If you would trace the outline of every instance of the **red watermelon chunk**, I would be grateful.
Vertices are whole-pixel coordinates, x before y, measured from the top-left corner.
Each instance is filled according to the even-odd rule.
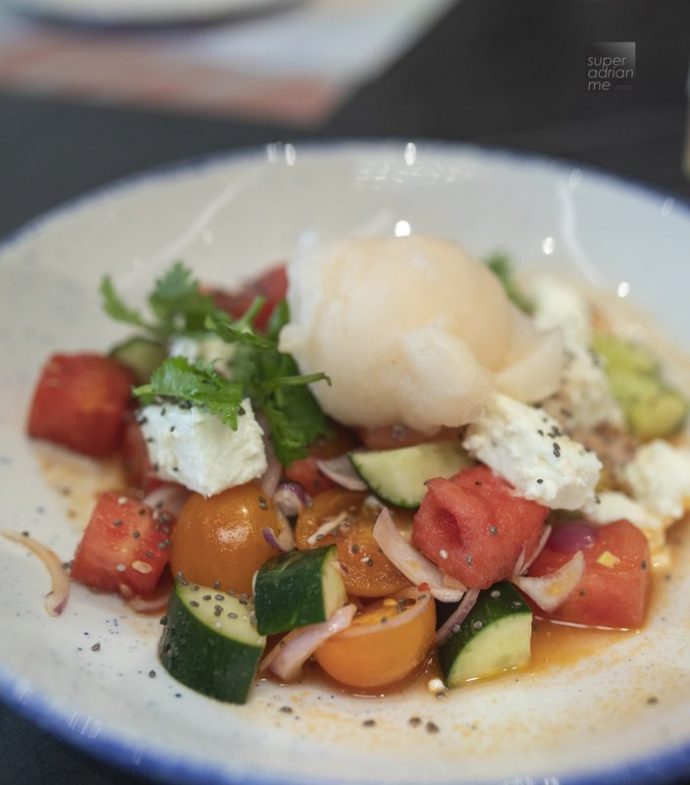
[[[585,570],[579,582],[565,601],[551,615],[538,610],[538,614],[557,620],[589,626],[619,628],[638,628],[643,624],[649,595],[651,562],[648,542],[644,534],[626,519],[601,526],[593,526],[580,519],[562,524],[555,527],[546,545],[529,570],[529,575],[537,577],[555,572],[578,551],[582,551],[585,561]]]
[[[511,576],[517,559],[523,549],[527,559],[534,552],[539,542],[548,508],[515,495],[514,489],[484,466],[478,466],[461,472],[451,479],[434,479],[427,483],[428,490],[414,519],[412,543],[446,574],[460,581],[470,588],[484,589]]]
[[[148,598],[154,593],[161,575],[169,560],[170,535],[173,517],[166,512],[152,509],[139,500],[113,492],[106,492],[99,497],[75,554],[71,572],[72,578],[94,589],[113,592],[118,591],[126,596],[135,595]]]
[[[30,436],[63,445],[77,452],[99,458],[115,452],[121,444],[125,423],[125,415],[130,399],[130,390],[134,380],[130,371],[111,358],[96,354],[82,353],[73,355],[56,354],[50,357],[43,369],[34,393],[28,424],[28,432]]]

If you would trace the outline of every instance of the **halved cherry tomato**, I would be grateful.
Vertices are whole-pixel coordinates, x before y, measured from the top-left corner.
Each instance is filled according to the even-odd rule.
[[[358,442],[353,432],[333,422],[330,426],[331,432],[329,436],[319,438],[310,448],[308,457],[294,461],[285,468],[285,476],[290,480],[299,484],[313,497],[331,488],[336,488],[336,484],[320,471],[316,460],[333,458],[341,455],[358,446]]]
[[[253,573],[267,560],[276,554],[276,550],[264,540],[262,529],[266,527],[278,531],[280,523],[277,510],[270,499],[266,498],[258,482],[250,482],[227,490],[214,496],[206,498],[198,494],[193,494],[180,512],[172,537],[171,565],[174,575],[181,571],[186,580],[208,586],[217,586],[223,590],[250,594]]]
[[[297,521],[295,537],[298,548],[303,549],[315,548],[334,543],[337,545],[338,560],[343,567],[343,579],[348,593],[360,597],[384,597],[404,587],[409,586],[409,582],[382,552],[373,536],[373,528],[380,511],[378,507],[364,504],[367,494],[337,488],[326,491],[315,498],[311,507],[306,508]],[[411,512],[397,510],[393,512],[397,525],[410,527],[411,523]],[[343,522],[330,533],[321,535],[317,532],[325,524],[339,518]]]
[[[407,599],[416,595],[416,590],[408,590],[392,598],[387,598],[356,617],[349,628],[327,640],[315,653],[315,658],[324,671],[337,680],[349,686],[363,688],[379,687],[395,683],[406,677],[423,661],[433,642],[436,620],[435,604],[428,595],[417,595],[417,599]]]

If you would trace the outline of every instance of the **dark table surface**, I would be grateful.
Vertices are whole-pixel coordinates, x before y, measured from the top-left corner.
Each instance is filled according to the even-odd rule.
[[[118,177],[179,158],[272,141],[303,138],[390,137],[460,140],[536,151],[591,164],[690,199],[690,183],[680,171],[686,120],[686,83],[689,62],[690,2],[681,0],[463,0],[419,44],[375,82],[364,87],[322,127],[305,132],[291,128],[45,100],[0,93],[0,236],[55,204]],[[121,772],[65,746],[0,704],[0,781],[5,785],[74,785],[134,785],[148,780]],[[632,92],[593,94],[585,88],[586,45],[601,41],[635,41],[636,70]]]

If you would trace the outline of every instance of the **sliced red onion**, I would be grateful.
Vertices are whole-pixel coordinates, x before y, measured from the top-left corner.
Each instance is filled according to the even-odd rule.
[[[541,552],[544,548],[552,532],[552,526],[547,524],[544,529],[537,545],[530,558],[525,562],[522,574],[526,574]]]
[[[469,589],[457,607],[440,628],[436,631],[434,640],[437,645],[444,643],[459,627],[468,615],[474,606],[479,595],[479,590],[475,589]]]
[[[456,586],[450,587],[445,584],[443,574],[433,563],[428,560],[403,538],[398,530],[388,509],[384,507],[378,517],[373,530],[373,536],[386,556],[407,579],[416,586],[427,585],[432,595],[441,602],[460,602],[467,588],[458,582]]]
[[[457,589],[463,592],[466,591],[466,587],[460,581],[453,577],[448,575],[443,574],[443,586],[447,588],[453,589]]]
[[[282,472],[282,467],[276,456],[266,428],[264,428],[264,444],[267,463],[267,468],[260,480],[262,491],[269,497],[273,497],[278,487]]]
[[[279,551],[288,552],[294,550],[296,546],[292,529],[286,521],[278,533],[269,527],[264,527],[261,531],[264,540],[271,546]]]
[[[182,486],[177,484],[171,484],[158,487],[144,497],[143,503],[155,510],[165,510],[171,513],[172,515],[177,516],[190,495],[190,492]]]
[[[554,529],[549,542],[549,547],[553,550],[562,553],[573,553],[591,546],[596,537],[594,528],[590,525],[582,521],[572,521],[557,525]]]
[[[512,576],[515,577],[523,574],[524,570],[526,549],[524,545],[520,549],[513,568]]]
[[[42,561],[46,567],[51,577],[51,590],[45,595],[44,606],[50,616],[59,616],[67,605],[69,591],[69,578],[60,559],[53,550],[32,538],[10,530],[0,530],[0,534],[9,540],[22,544]]]
[[[262,671],[269,669],[282,680],[287,682],[295,679],[300,675],[302,666],[306,661],[323,642],[334,635],[349,627],[356,612],[356,607],[353,603],[340,608],[325,622],[293,630],[285,636],[263,660],[260,667]]]
[[[399,626],[408,624],[416,617],[423,614],[434,599],[429,591],[410,586],[395,593],[392,597],[397,600],[403,600],[407,599],[413,601],[408,605],[406,605],[402,611],[387,617],[386,629],[389,630]],[[349,627],[346,636],[350,638],[371,633],[371,627],[364,625],[354,625]],[[359,610],[363,612],[367,612],[367,606],[363,605]]]
[[[351,463],[348,454],[336,458],[325,460],[317,460],[316,462],[319,469],[324,475],[340,486],[352,491],[362,491],[367,490],[367,486],[357,473]]]
[[[292,482],[284,482],[279,485],[273,496],[273,501],[281,512],[288,517],[296,517],[303,511],[304,507],[310,504],[311,500],[304,488],[300,484]]]
[[[514,584],[529,597],[543,610],[550,613],[557,609],[568,597],[580,580],[584,572],[585,560],[582,551],[578,551],[571,559],[554,572],[540,577],[534,577],[516,576],[511,579]]]
[[[530,558],[526,561],[526,549],[524,545],[520,551],[516,560],[513,571],[513,577],[523,575],[527,573],[530,567],[534,562],[545,546],[551,533],[552,527],[548,525],[545,526],[538,543]]]

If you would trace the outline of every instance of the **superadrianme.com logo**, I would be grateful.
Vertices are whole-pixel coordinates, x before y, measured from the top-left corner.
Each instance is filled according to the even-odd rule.
[[[635,66],[635,42],[597,42],[588,44],[586,56],[586,88],[588,92],[602,93],[619,92],[632,92],[634,88]]]

